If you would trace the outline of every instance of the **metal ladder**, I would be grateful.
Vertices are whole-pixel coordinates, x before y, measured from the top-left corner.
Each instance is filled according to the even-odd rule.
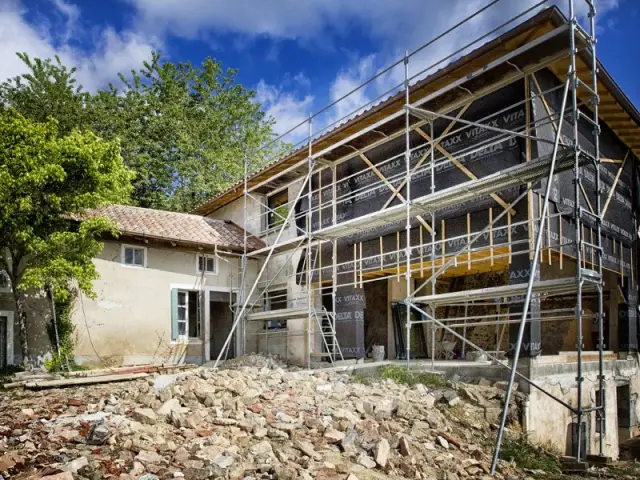
[[[344,360],[342,352],[338,342],[335,327],[335,313],[327,311],[327,310],[323,305],[320,309],[312,308],[312,315],[315,319],[322,337],[326,352],[311,353],[311,356],[320,357],[328,357],[333,366],[337,360]]]
[[[341,349],[338,342],[335,327],[335,313],[328,311],[324,305],[318,309],[311,303],[310,304],[310,314],[315,320],[322,337],[326,352],[314,352],[310,349],[309,357],[323,358],[328,357],[333,366],[337,360],[344,360]],[[311,268],[307,270],[308,273],[306,281],[311,282],[312,275],[315,270],[319,255],[319,247],[314,252]],[[311,298],[308,301],[313,302]]]

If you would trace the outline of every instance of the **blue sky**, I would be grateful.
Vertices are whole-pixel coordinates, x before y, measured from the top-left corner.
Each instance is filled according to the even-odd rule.
[[[278,130],[282,132],[301,121],[330,101],[339,97],[408,50],[413,49],[490,1],[483,0],[183,0],[0,0],[0,80],[21,73],[23,68],[14,51],[25,51],[33,56],[48,57],[58,54],[68,64],[77,64],[79,81],[89,90],[95,90],[117,80],[116,73],[138,67],[152,50],[161,50],[167,60],[200,63],[207,55],[221,60],[225,66],[239,68],[238,82],[255,90],[266,111],[278,121]],[[638,0],[601,0],[596,2],[601,13],[598,20],[600,34],[598,47],[601,60],[632,101],[640,106],[640,84],[637,80],[640,51],[635,33],[640,17]],[[536,2],[532,0],[503,0],[461,30],[424,52],[410,67],[413,72],[455,49]],[[402,79],[402,68],[397,68],[326,115],[325,123],[350,111],[354,106],[375,98]],[[575,0],[582,12],[583,0]],[[555,0],[563,6],[566,0]]]

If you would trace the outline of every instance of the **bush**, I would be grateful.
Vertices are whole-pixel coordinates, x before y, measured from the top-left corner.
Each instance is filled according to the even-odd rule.
[[[50,372],[87,370],[86,367],[76,364],[74,351],[75,341],[75,326],[71,320],[71,314],[74,302],[77,297],[77,290],[71,289],[67,292],[56,292],[55,313],[56,322],[52,319],[47,325],[47,332],[50,342],[54,347],[51,359],[45,359],[44,366]],[[59,342],[59,351],[54,348]],[[57,338],[56,335],[56,327],[57,329]]]
[[[556,473],[560,472],[558,460],[558,453],[550,446],[532,444],[524,434],[519,436],[503,439],[500,451],[500,458],[507,461],[514,461],[521,469],[542,470],[549,473]]]
[[[448,385],[447,380],[441,375],[428,372],[416,372],[409,370],[404,366],[394,365],[388,365],[382,368],[381,375],[382,379],[390,379],[399,384],[405,384],[409,386],[413,386],[417,384],[422,384],[426,386],[440,387],[444,387]]]

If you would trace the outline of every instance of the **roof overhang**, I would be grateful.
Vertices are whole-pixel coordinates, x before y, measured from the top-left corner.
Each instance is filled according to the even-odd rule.
[[[567,21],[557,8],[553,7],[542,11],[521,24],[410,87],[410,103],[422,102],[422,108],[441,113],[451,112],[473,99],[483,96],[529,74],[547,67],[561,79],[565,78],[568,66],[569,36]],[[323,152],[321,168],[329,164],[335,164],[358,155],[358,150],[383,143],[404,132],[404,91],[381,102],[315,140],[312,146],[312,152]],[[599,116],[636,156],[640,158],[640,114],[598,61],[598,91],[601,98]],[[247,188],[258,193],[267,193],[307,173],[308,146],[304,146],[282,159],[267,166],[247,179]],[[207,215],[242,196],[244,185],[239,184],[208,200],[193,211],[197,214]],[[578,38],[576,45],[579,50],[577,68],[580,79],[590,85],[591,57],[586,50],[586,43]],[[584,87],[577,92],[581,101],[588,101],[588,91]],[[420,121],[412,117],[412,123]]]

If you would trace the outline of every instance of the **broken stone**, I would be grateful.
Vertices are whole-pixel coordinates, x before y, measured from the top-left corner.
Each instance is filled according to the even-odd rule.
[[[344,437],[341,441],[340,444],[342,448],[345,453],[355,453],[357,449],[356,444],[357,439],[358,439],[357,435],[353,429],[349,429],[346,433]]]
[[[449,449],[449,442],[441,436],[437,436],[437,441],[438,443],[442,448]]]
[[[73,474],[77,474],[79,470],[89,465],[87,457],[80,457],[67,463],[64,467],[64,470]]]
[[[296,440],[294,443],[295,448],[296,448],[302,452],[306,455],[315,460],[319,460],[321,457],[315,450],[313,446],[310,442],[303,440]]]
[[[157,415],[152,409],[148,408],[136,408],[132,413],[132,418],[137,421],[144,424],[150,425],[154,425],[157,421]]]
[[[404,456],[409,456],[411,453],[409,442],[408,438],[404,435],[400,437],[399,442],[398,449],[401,455]]]
[[[262,441],[252,446],[249,450],[252,455],[259,456],[273,455],[273,450],[270,441]]]
[[[44,480],[74,480],[73,475],[69,472],[63,472],[55,474],[44,476],[45,477],[40,477]]]
[[[229,456],[222,455],[213,459],[213,464],[214,464],[219,467],[225,469],[231,467],[232,464],[233,466],[234,461],[233,457]]]
[[[374,451],[375,458],[375,462],[382,468],[386,467],[389,457],[390,451],[390,447],[389,442],[385,439],[381,439],[378,443],[375,448],[375,453]]]
[[[358,458],[358,463],[368,469],[372,469],[376,467],[376,462],[363,452]]]
[[[327,442],[328,443],[333,444],[341,442],[344,439],[345,435],[344,433],[332,428],[330,428],[325,431],[323,436]]]
[[[138,461],[144,465],[155,464],[160,464],[167,463],[163,457],[157,453],[153,451],[141,450],[135,458]]]
[[[105,443],[110,437],[111,433],[108,427],[103,424],[92,426],[86,438],[86,443],[90,445],[101,445]]]
[[[447,403],[449,406],[453,406],[457,405],[460,401],[460,399],[458,395],[454,390],[451,390],[444,393],[444,398]]]
[[[172,411],[176,410],[176,411],[180,409],[180,401],[176,398],[170,398],[164,402],[160,408],[156,411],[157,415],[166,416],[170,415]]]

